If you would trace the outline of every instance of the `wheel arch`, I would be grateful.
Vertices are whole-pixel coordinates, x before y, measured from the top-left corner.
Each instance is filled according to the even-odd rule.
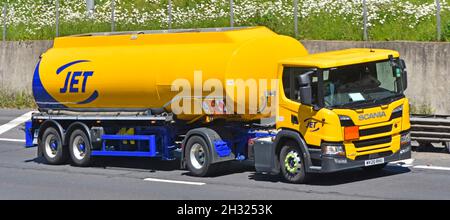
[[[282,129],[277,135],[275,140],[274,143],[275,146],[274,151],[274,163],[276,166],[276,170],[280,170],[279,161],[279,157],[281,150],[284,145],[285,144],[290,141],[294,142],[301,151],[305,160],[306,169],[309,170],[309,168],[312,164],[311,158],[306,142],[302,136],[297,132],[292,130],[286,129]]]
[[[202,138],[206,141],[209,153],[209,157],[211,158],[211,164],[227,161],[234,160],[235,158],[233,152],[227,157],[219,157],[214,146],[214,142],[218,140],[222,140],[222,139],[219,134],[215,131],[213,129],[204,127],[205,128],[198,128],[190,130],[186,135],[182,142],[181,164],[181,168],[186,168],[186,164],[185,160],[186,154],[185,148],[186,150],[186,145],[189,139],[194,136],[198,136]]]
[[[60,123],[57,122],[57,121],[49,119],[49,120],[44,121],[39,127],[38,136],[38,143],[39,143],[42,141],[42,137],[46,129],[51,127],[57,130],[61,138],[62,144],[63,142],[63,147],[67,147],[64,144],[65,141],[64,130]],[[38,144],[37,153],[37,157],[45,156],[44,155],[44,149]]]
[[[89,140],[90,143],[91,141],[91,147],[92,145],[92,141],[89,127],[84,123],[80,122],[75,122],[71,124],[70,124],[66,131],[64,140],[63,141],[64,144],[66,145],[70,144],[68,143],[70,140],[70,136],[76,129],[80,129],[80,130],[84,131],[87,136]]]

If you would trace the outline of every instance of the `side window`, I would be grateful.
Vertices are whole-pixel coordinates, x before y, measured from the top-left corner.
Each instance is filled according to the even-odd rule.
[[[301,102],[300,97],[300,89],[299,91],[300,86],[297,80],[297,77],[310,71],[311,71],[311,68],[301,68],[285,67],[283,73],[283,85],[285,96],[289,99],[296,102]],[[315,102],[317,95],[317,91],[318,79],[317,74],[314,74],[312,78],[313,101],[313,103],[317,103]]]
[[[396,86],[397,82],[395,77],[393,76],[393,72],[391,64],[388,62],[378,62],[380,63],[376,63],[376,68],[377,78],[381,83],[380,87],[381,87],[390,91],[396,91]]]

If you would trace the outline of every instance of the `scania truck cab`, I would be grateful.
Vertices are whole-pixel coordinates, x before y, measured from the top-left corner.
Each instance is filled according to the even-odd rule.
[[[255,154],[260,156],[262,149],[268,150],[272,146],[269,153],[272,157],[255,157],[256,171],[276,173],[280,172],[290,182],[302,182],[306,181],[308,173],[326,173],[359,167],[369,170],[382,169],[389,162],[411,158],[410,135],[409,104],[404,92],[407,87],[407,75],[405,62],[399,58],[398,52],[387,50],[355,49],[316,54],[294,59],[281,60],[279,76],[280,83],[279,110],[276,121],[277,135],[271,140],[267,138],[262,138],[254,142]]]

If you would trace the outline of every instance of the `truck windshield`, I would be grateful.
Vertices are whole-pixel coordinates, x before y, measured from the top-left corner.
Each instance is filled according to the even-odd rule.
[[[403,96],[401,80],[401,74],[394,73],[393,69],[389,60],[385,61],[360,64],[329,69],[323,71],[323,85],[324,103],[325,107],[334,108],[350,108],[373,104],[381,104],[393,101],[393,99],[398,98]]]

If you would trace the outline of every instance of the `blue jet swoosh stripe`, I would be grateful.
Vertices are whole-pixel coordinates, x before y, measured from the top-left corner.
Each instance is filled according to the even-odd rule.
[[[64,65],[65,66],[61,66],[60,69],[59,67],[56,73],[59,75],[60,73],[71,66],[72,66],[79,63],[90,62],[89,60],[77,60],[79,61],[74,61]]]
[[[67,108],[67,107],[56,100],[47,92],[42,83],[40,77],[39,69],[40,67],[41,61],[39,61],[36,67],[33,78],[33,85],[32,87],[33,95],[37,105],[41,108],[53,108],[60,109]]]
[[[82,105],[90,103],[97,99],[99,95],[98,91],[94,91],[94,92],[90,97],[83,101],[76,103],[77,104]]]

